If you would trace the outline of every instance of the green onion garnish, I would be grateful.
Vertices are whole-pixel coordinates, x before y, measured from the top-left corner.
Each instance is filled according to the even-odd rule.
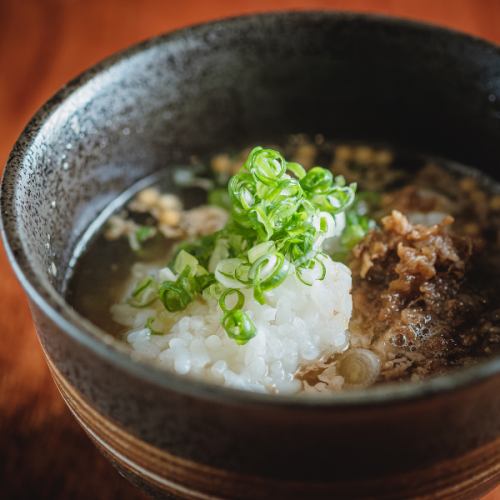
[[[168,311],[173,312],[184,310],[190,302],[192,302],[197,291],[196,282],[191,274],[191,269],[188,265],[179,275],[176,281],[165,281],[160,285],[159,292],[159,298]]]
[[[296,274],[299,280],[306,285],[311,286],[315,280],[323,280],[326,275],[326,267],[318,255],[316,258],[310,261],[305,265],[300,266],[296,267]]]
[[[376,227],[376,222],[368,215],[375,211],[380,206],[380,198],[378,194],[373,192],[361,192],[356,196],[356,200],[345,213],[346,225],[339,240],[340,246],[340,250],[333,255],[337,260],[347,260],[351,251],[366,235],[370,231]]]
[[[137,241],[141,244],[155,236],[157,232],[156,228],[151,226],[141,226],[136,230],[135,234]]]
[[[219,299],[219,305],[223,312],[227,313],[228,312],[242,308],[244,304],[244,296],[240,290],[234,289],[226,289],[221,295]],[[232,307],[227,305],[226,300],[233,295],[237,296],[236,297],[236,303]]]
[[[151,335],[163,335],[163,332],[160,331],[155,329],[153,325],[154,325],[155,318],[153,317],[149,317],[146,322],[145,327],[145,328],[149,329]]]
[[[209,192],[208,197],[208,204],[218,206],[225,209],[229,211],[231,206],[229,197],[227,189],[221,188],[216,188]]]
[[[261,256],[252,266],[249,272],[249,276],[252,282],[255,298],[259,303],[264,304],[265,300],[263,293],[276,287],[284,281],[288,275],[289,267],[289,262],[282,253],[277,252]]]
[[[306,171],[299,163],[289,162],[276,150],[257,147],[252,150],[240,171],[229,180],[227,192],[213,191],[210,195],[210,202],[229,208],[230,217],[226,227],[213,235],[180,245],[173,261],[169,266],[177,275],[177,279],[164,281],[157,288],[157,294],[166,309],[173,312],[183,310],[197,297],[217,300],[222,314],[221,323],[228,335],[239,344],[246,344],[256,333],[256,328],[250,317],[244,310],[244,289],[251,289],[256,300],[263,304],[266,300],[266,293],[279,286],[291,272],[295,272],[299,280],[306,285],[325,278],[326,272],[321,249],[324,240],[336,234],[337,215],[346,211],[353,202],[356,186],[346,184],[342,177],[334,177],[330,171],[318,166]]]
[[[152,238],[158,233],[155,227],[149,226],[139,226],[136,230],[128,235],[128,240],[131,248],[134,252],[138,252],[141,250],[143,243]]]
[[[243,345],[256,335],[256,327],[245,311],[239,309],[229,311],[225,314],[222,320],[222,324],[229,337],[235,340],[238,344]]]
[[[158,300],[158,286],[156,282],[153,278],[148,276],[140,282],[139,282],[128,300],[128,304],[134,307],[139,308],[145,308],[151,305]]]

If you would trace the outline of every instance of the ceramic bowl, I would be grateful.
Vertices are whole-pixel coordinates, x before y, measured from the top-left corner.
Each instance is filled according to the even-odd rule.
[[[437,27],[381,17],[323,12],[299,12],[249,16],[201,25],[149,40],[101,63],[67,85],[38,112],[15,145],[6,168],[1,189],[1,208],[4,242],[13,267],[28,296],[40,340],[55,381],[74,416],[103,453],[114,463],[121,473],[152,494],[196,498],[458,498],[475,497],[498,483],[500,471],[500,358],[495,358],[467,369],[420,383],[382,386],[371,390],[347,392],[330,399],[280,397],[242,392],[184,378],[132,360],[125,347],[78,315],[64,300],[65,276],[81,234],[109,202],[139,179],[198,155],[253,143],[272,141],[290,132],[324,133],[326,137],[386,142],[470,164],[500,180],[500,49],[484,41]]]

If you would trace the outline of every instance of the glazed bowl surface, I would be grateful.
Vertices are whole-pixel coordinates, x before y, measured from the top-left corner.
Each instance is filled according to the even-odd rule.
[[[126,347],[82,318],[64,300],[67,271],[82,235],[107,204],[139,180],[174,165],[186,163],[192,155],[203,155],[256,143],[272,143],[292,132],[321,133],[330,138],[388,143],[469,164],[500,181],[500,49],[487,42],[444,29],[406,21],[356,14],[321,12],[294,12],[247,16],[197,26],[147,41],[109,59],[69,83],[38,112],[17,142],[8,161],[1,188],[1,215],[5,245],[14,269],[29,298],[36,327],[49,367],[66,403],[86,432],[124,475],[152,494],[199,498],[363,498],[440,497],[473,498],[498,483],[500,471],[500,358],[493,359],[458,372],[420,383],[382,386],[371,390],[346,392],[330,399],[260,395],[214,386],[178,376],[132,360]]]

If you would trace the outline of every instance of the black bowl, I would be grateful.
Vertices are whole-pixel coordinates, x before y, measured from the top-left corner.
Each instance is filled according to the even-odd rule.
[[[386,142],[467,163],[498,179],[500,160],[500,50],[487,42],[458,33],[416,23],[372,16],[316,12],[249,16],[197,26],[145,42],[98,65],[67,85],[39,111],[18,141],[7,163],[0,195],[4,242],[13,266],[28,295],[39,336],[55,380],[68,405],[85,430],[122,473],[151,492],[200,498],[343,497],[474,496],[498,483],[500,458],[500,358],[418,384],[388,385],[366,391],[348,392],[328,400],[260,395],[214,386],[171,374],[132,360],[125,347],[78,315],[64,300],[65,274],[82,233],[111,200],[137,180],[190,157],[258,142],[270,142],[291,132],[323,133],[326,137]]]

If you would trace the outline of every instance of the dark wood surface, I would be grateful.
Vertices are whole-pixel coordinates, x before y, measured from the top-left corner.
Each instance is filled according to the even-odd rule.
[[[103,57],[152,35],[202,21],[249,12],[290,8],[311,9],[322,8],[377,12],[429,21],[453,27],[500,43],[500,0],[316,0],[258,0],[248,1],[226,0],[184,0],[180,2],[165,0],[0,0],[0,165],[4,165],[9,151],[26,122],[38,107],[65,82]],[[36,339],[25,297],[9,267],[2,248],[0,252],[0,498],[73,499],[140,499],[144,497],[124,481],[99,454],[69,414],[51,380]],[[488,500],[500,500],[500,488],[488,496]]]

